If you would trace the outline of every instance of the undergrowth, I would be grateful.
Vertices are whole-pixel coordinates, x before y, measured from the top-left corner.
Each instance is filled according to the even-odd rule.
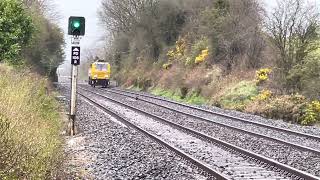
[[[199,105],[208,103],[208,101],[203,97],[195,92],[188,93],[184,98],[181,92],[177,92],[168,90],[164,90],[159,88],[155,88],[151,90],[151,93],[155,95],[165,97],[170,99],[173,100],[180,102],[184,102],[185,103]]]
[[[241,82],[230,88],[226,90],[224,94],[216,101],[216,105],[229,109],[244,110],[247,104],[251,102],[253,97],[257,96],[259,93],[258,88],[255,83],[256,82],[245,81],[241,81]]]
[[[52,176],[60,161],[61,155],[62,139],[59,134],[62,127],[60,119],[58,102],[52,96],[48,94],[47,83],[46,79],[41,78],[38,76],[25,71],[17,72],[21,70],[14,69],[0,64],[0,155],[0,179],[46,179]]]
[[[288,122],[304,125],[313,125],[320,122],[320,115],[319,100],[311,101],[304,96],[296,94],[288,95],[274,93],[272,89],[272,83],[268,76],[271,76],[272,70],[267,68],[250,72],[240,72],[221,78],[221,72],[218,67],[214,67],[208,68],[204,66],[200,66],[189,69],[185,69],[179,68],[179,65],[175,65],[168,70],[166,69],[161,71],[154,69],[146,74],[147,70],[141,71],[141,68],[131,71],[136,73],[129,77],[133,80],[126,85],[130,84],[129,89],[140,91],[148,91],[155,95],[165,97],[180,102],[199,105],[204,104],[209,104],[226,109],[236,110],[248,113],[254,114],[273,119],[282,119]],[[140,78],[134,80],[135,75]]]

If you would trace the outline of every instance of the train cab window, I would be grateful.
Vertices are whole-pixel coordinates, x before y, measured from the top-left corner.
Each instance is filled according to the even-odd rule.
[[[97,64],[96,67],[97,70],[100,71],[106,71],[107,69],[107,64]]]

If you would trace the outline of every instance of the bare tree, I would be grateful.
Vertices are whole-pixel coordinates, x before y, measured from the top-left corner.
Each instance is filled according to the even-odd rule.
[[[199,34],[205,34],[206,36],[211,38],[213,57],[212,59],[213,63],[220,63],[225,67],[226,73],[231,72],[232,68],[256,68],[261,66],[262,53],[265,47],[265,41],[262,35],[261,29],[262,25],[262,18],[263,10],[260,5],[256,0],[243,0],[239,1],[223,0],[217,0],[214,7],[204,11],[202,16]]]
[[[266,24],[267,29],[269,33],[272,38],[273,43],[279,51],[281,58],[277,62],[278,66],[283,72],[286,75],[294,65],[298,64],[304,60],[307,55],[311,52],[315,50],[314,41],[318,35],[317,29],[319,22],[319,14],[317,10],[315,5],[308,4],[303,0],[284,0],[282,1],[278,1],[278,6],[274,9],[272,13],[268,18]]]
[[[34,13],[39,13],[42,15],[47,16],[45,17],[52,21],[58,21],[61,17],[60,13],[59,12],[55,10],[55,4],[53,0],[23,0],[24,5],[29,9],[32,9],[36,12]]]
[[[105,0],[102,4],[102,8],[100,12],[99,13],[102,21],[110,31],[115,32],[127,32],[131,31],[134,26],[138,25],[138,23],[139,23],[143,13],[154,10],[157,0],[121,0],[123,1],[115,0]]]
[[[238,59],[242,59],[239,55],[244,58],[244,62],[239,62],[245,64],[247,68],[257,68],[261,65],[262,53],[264,49],[266,44],[261,32],[262,24],[262,16],[264,12],[263,8],[260,5],[257,0],[242,0],[240,1],[230,1],[230,15],[231,17],[230,22],[231,22],[228,26],[231,30],[230,32],[232,36],[231,41],[235,41],[232,46],[238,50],[232,53],[238,54],[236,58]]]

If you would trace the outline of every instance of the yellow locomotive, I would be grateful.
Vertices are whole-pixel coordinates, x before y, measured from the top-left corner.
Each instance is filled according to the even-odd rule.
[[[107,87],[110,83],[111,67],[109,63],[105,62],[98,61],[91,64],[90,65],[88,73],[89,79],[89,85],[91,85],[93,87],[100,85],[104,87]]]

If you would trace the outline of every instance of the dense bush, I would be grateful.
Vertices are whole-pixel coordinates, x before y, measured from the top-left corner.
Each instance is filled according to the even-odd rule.
[[[63,50],[64,46],[64,36],[62,30],[56,25],[50,22],[42,16],[37,16],[32,18],[36,28],[35,32],[29,46],[23,49],[23,55],[26,61],[33,66],[37,68],[38,72],[49,77],[54,78],[56,71],[58,67],[64,60],[64,54]]]
[[[19,1],[13,0],[1,0],[0,3],[0,58],[0,62],[5,61],[12,64],[17,64],[21,63],[22,58],[19,56],[22,48],[30,42],[34,28],[30,15],[28,15],[23,6]]]
[[[46,1],[41,2],[34,0],[25,1],[17,0],[4,0],[0,2],[0,62],[4,61],[11,64],[31,66],[40,73],[49,77],[55,77],[56,69],[64,60],[63,48],[64,44],[64,37],[61,29],[57,25],[50,22],[45,15],[41,8]]]
[[[289,75],[287,77],[287,84],[294,90],[300,92],[306,96],[310,98],[316,99],[320,99],[320,90],[319,92],[320,86],[320,58],[318,52],[314,55],[310,56],[305,59],[302,63],[295,66],[289,71]]]
[[[310,103],[304,96],[300,95],[284,95],[280,96],[276,96],[262,99],[257,99],[248,105],[245,110],[246,111],[254,114],[261,115],[268,118],[278,119],[282,119],[289,122],[296,123],[304,125],[312,125],[320,121],[320,105],[319,101],[314,101]]]
[[[320,101],[314,101],[310,103],[309,103],[305,109],[304,110],[304,115],[300,118],[301,124],[306,125],[314,124],[315,123],[320,122]]]
[[[32,21],[34,25],[34,32],[30,43],[22,49],[23,51],[22,55],[27,65],[30,65],[41,74],[51,78],[51,80],[57,80],[56,71],[59,65],[63,62],[64,58],[64,53],[63,51],[65,43],[64,40],[64,35],[62,29],[56,24],[49,20],[48,15],[52,11],[47,5],[48,1],[42,1],[42,2],[35,0],[24,0],[23,3],[31,17]]]
[[[287,121],[298,123],[299,123],[300,120],[299,120],[303,113],[303,110],[306,105],[306,101],[304,97],[299,95],[289,96],[290,95],[286,95],[282,96],[276,97],[261,101],[256,101],[250,105],[246,107],[246,111],[249,112],[256,114],[262,115],[269,118],[279,119],[283,119]]]
[[[48,95],[47,82],[46,80],[28,72],[19,72],[15,69],[11,69],[0,64],[0,145],[0,179],[44,179],[49,178],[60,158],[60,153],[62,144],[62,140],[60,136],[61,124],[59,113],[59,105],[51,95]]]

